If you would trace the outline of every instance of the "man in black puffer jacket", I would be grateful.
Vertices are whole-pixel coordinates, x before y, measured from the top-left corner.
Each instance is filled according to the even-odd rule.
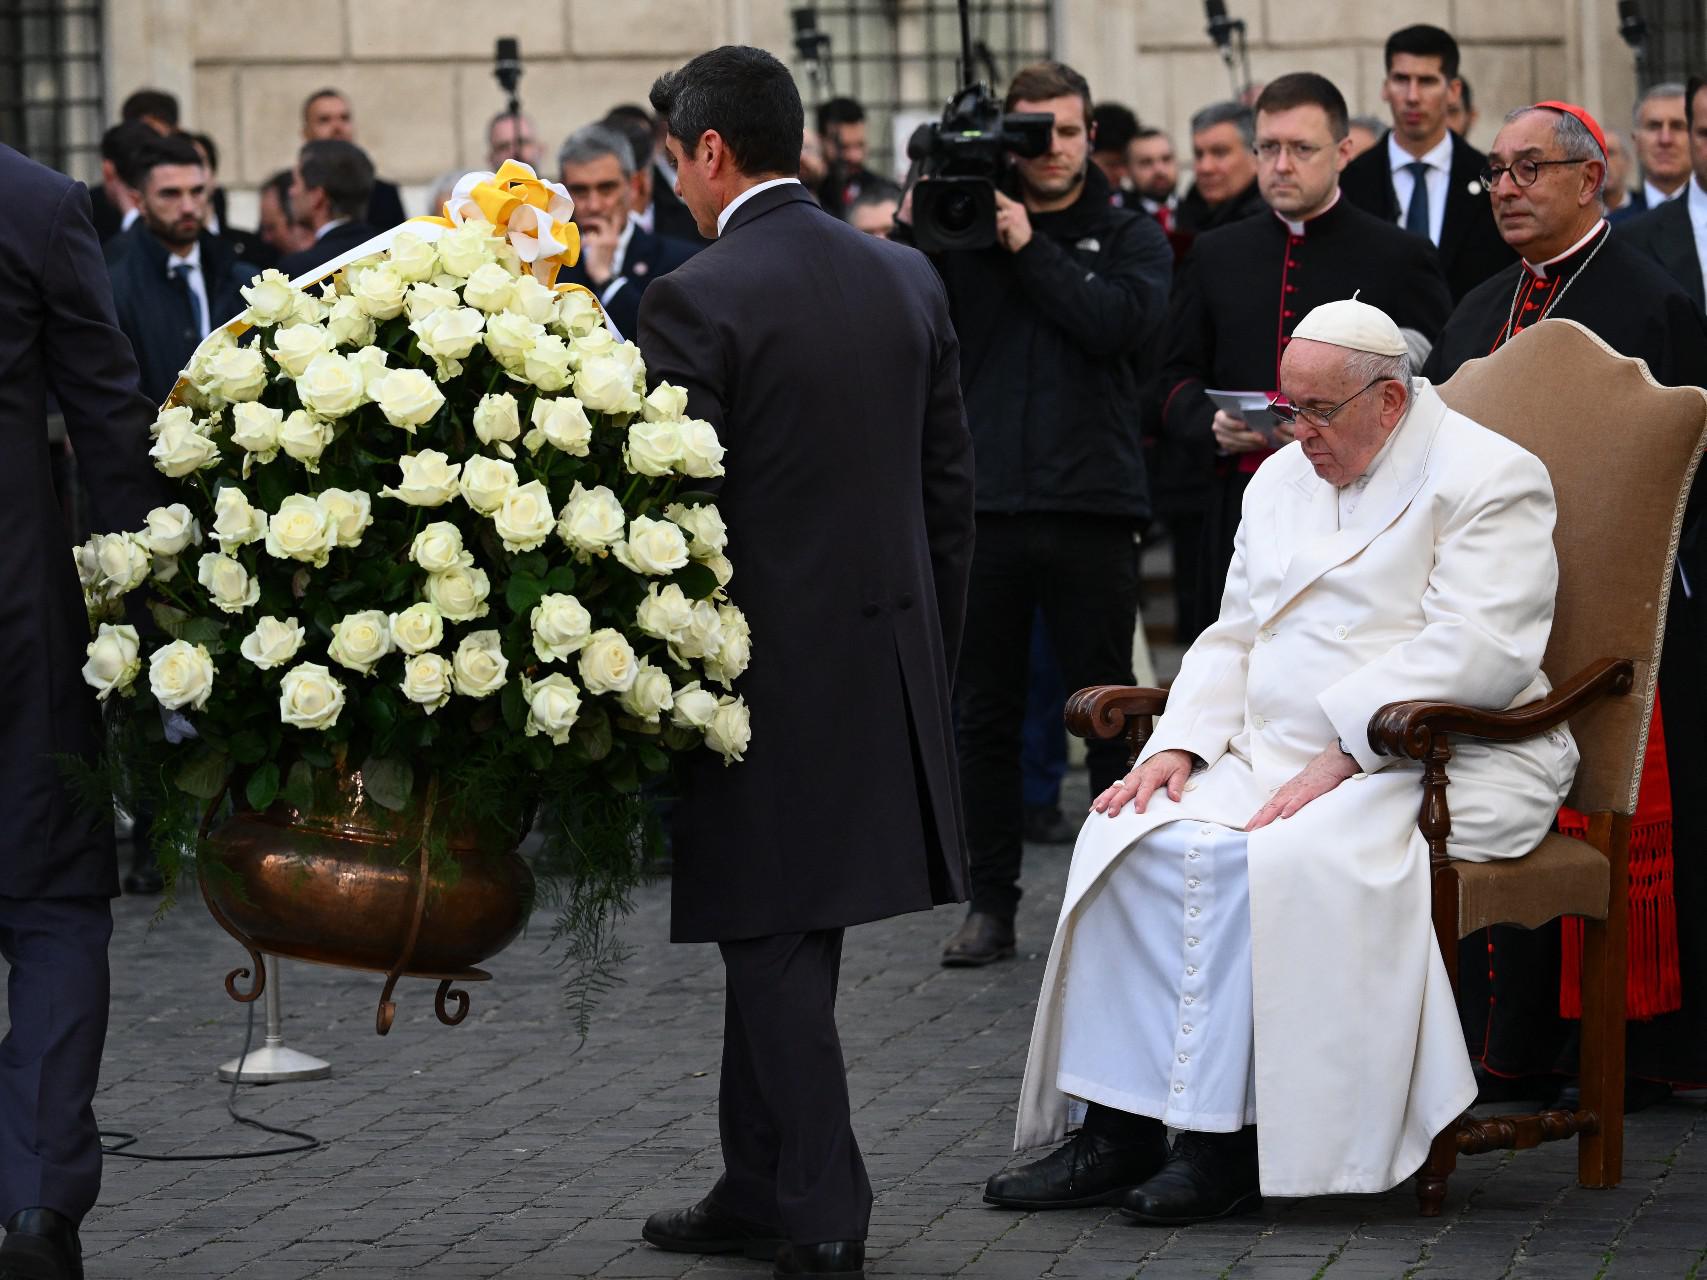
[[[961,345],[962,385],[976,458],[977,536],[955,705],[972,879],[970,914],[942,953],[946,966],[978,966],[1013,955],[1022,841],[1020,745],[1033,615],[1041,609],[1068,690],[1101,683],[1130,683],[1139,586],[1137,533],[1150,511],[1141,440],[1138,385],[1153,363],[1156,334],[1166,311],[1172,256],[1166,237],[1152,217],[1112,207],[1108,182],[1089,160],[1091,96],[1084,78],[1060,63],[1042,63],[1020,70],[1007,93],[1006,109],[1054,114],[1053,144],[1041,157],[1015,160],[1008,191],[997,195],[997,246],[936,255]],[[1124,747],[1112,742],[1089,748],[1092,794],[1114,781],[1124,767]]]

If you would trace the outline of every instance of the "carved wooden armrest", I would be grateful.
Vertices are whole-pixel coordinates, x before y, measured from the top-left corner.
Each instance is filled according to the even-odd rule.
[[[1129,745],[1128,767],[1134,762],[1152,733],[1154,718],[1165,710],[1169,691],[1157,688],[1106,685],[1083,688],[1067,698],[1064,717],[1066,728],[1080,738],[1104,740],[1124,736]]]
[[[1603,696],[1627,694],[1633,686],[1634,666],[1632,660],[1608,658],[1597,660],[1543,698],[1516,709],[1493,711],[1442,702],[1405,701],[1386,704],[1372,716],[1368,729],[1369,742],[1378,754],[1428,760],[1437,735],[1451,734],[1493,742],[1517,742],[1558,726]]]

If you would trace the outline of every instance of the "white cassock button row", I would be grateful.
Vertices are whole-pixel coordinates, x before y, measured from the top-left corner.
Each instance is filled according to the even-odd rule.
[[[1188,965],[1185,971],[1188,976],[1195,976],[1197,972],[1197,968],[1194,966]]]
[[[1176,1056],[1179,1063],[1184,1064],[1189,1062],[1189,1055],[1181,1053]]]
[[[1262,716],[1253,714],[1252,721],[1253,728],[1259,731],[1263,730],[1266,722]]]
[[[1347,638],[1348,630],[1345,626],[1341,625],[1335,628],[1334,634],[1336,639],[1343,640]]]
[[[1172,1085],[1172,1090],[1176,1095],[1184,1092],[1184,1085],[1177,1082]]]
[[[1194,1003],[1195,999],[1194,995],[1186,994],[1182,999],[1184,1004],[1191,1005]]]
[[[1198,945],[1199,940],[1196,936],[1186,938],[1187,946],[1194,948]]]
[[[1200,915],[1200,908],[1193,906],[1188,909],[1188,916],[1195,919]]]
[[[1191,1024],[1187,1023],[1188,1024],[1183,1024],[1181,1029],[1183,1034],[1191,1034],[1193,1029]]]

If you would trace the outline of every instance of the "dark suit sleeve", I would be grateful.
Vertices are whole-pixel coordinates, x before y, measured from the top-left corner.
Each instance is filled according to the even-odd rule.
[[[402,204],[400,190],[395,184],[385,181],[376,181],[371,194],[366,222],[377,230],[385,230],[404,222],[407,216]]]
[[[650,380],[662,380],[686,389],[689,414],[710,423],[727,445],[726,414],[730,390],[725,353],[719,332],[688,292],[669,276],[656,278],[641,298],[635,341],[640,346]]]
[[[1432,343],[1438,340],[1453,312],[1453,299],[1441,268],[1439,257],[1434,247],[1418,237],[1408,237],[1414,243],[1412,260],[1405,277],[1404,310],[1395,307],[1394,319],[1401,327],[1415,329]]]
[[[949,681],[952,687],[961,645],[974,540],[974,467],[972,442],[964,410],[959,370],[959,344],[949,314],[946,292],[936,273],[921,271],[929,291],[936,340],[930,393],[922,437],[922,468],[924,513]]]
[[[1172,251],[1164,233],[1152,218],[1136,216],[1114,232],[1117,242],[1101,271],[1089,271],[1061,244],[1037,233],[1013,258],[1018,278],[1031,304],[1087,354],[1103,357],[1135,352],[1159,326],[1166,310],[1172,271]]]
[[[99,529],[141,529],[149,510],[162,499],[159,482],[147,456],[149,429],[156,413],[140,391],[138,369],[129,340],[117,326],[107,270],[90,217],[86,188],[78,184],[67,189],[54,216],[42,278],[45,309],[41,340],[46,378],[63,412],[80,471],[87,484],[94,508],[94,522]]]
[[[1210,373],[1210,359],[1216,345],[1215,327],[1202,290],[1198,251],[1195,247],[1184,259],[1171,301],[1168,322],[1169,343],[1161,381],[1163,400],[1161,431],[1200,462],[1213,458],[1213,438],[1211,428],[1215,407],[1204,393]]]

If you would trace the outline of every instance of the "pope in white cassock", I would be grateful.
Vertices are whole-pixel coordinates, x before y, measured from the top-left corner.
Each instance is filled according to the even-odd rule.
[[[1130,775],[1098,798],[1078,840],[1039,1000],[1017,1121],[1016,1148],[1060,1140],[1074,1100],[1088,1104],[1079,1134],[1049,1157],[991,1177],[985,1200],[1030,1209],[1113,1203],[1139,1222],[1174,1225],[1250,1210],[1262,1196],[1385,1191],[1421,1167],[1432,1137],[1471,1103],[1477,1090],[1431,922],[1428,848],[1417,829],[1421,765],[1375,755],[1366,736],[1372,713],[1392,700],[1439,699],[1504,710],[1548,692],[1540,666],[1555,610],[1554,497],[1544,464],[1523,449],[1446,407],[1429,382],[1411,377],[1405,339],[1384,312],[1345,300],[1317,308],[1298,326],[1281,362],[1281,384],[1296,440],[1265,462],[1248,487],[1219,619],[1190,649],[1153,737]],[[1544,835],[1577,767],[1576,746],[1562,730],[1512,745],[1454,743],[1451,854],[1470,861],[1522,855]]]

